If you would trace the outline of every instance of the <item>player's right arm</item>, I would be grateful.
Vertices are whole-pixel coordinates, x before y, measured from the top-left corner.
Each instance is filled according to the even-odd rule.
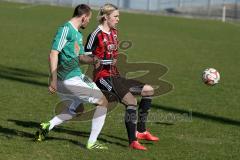
[[[95,57],[93,59],[94,68],[98,68],[100,65],[100,60],[98,56],[93,53],[93,51],[97,48],[98,40],[98,36],[97,36],[99,31],[100,31],[98,27],[95,31],[88,35],[87,41],[84,49],[85,50],[85,54],[89,55],[87,56]]]
[[[57,78],[58,60],[58,56],[68,41],[69,26],[63,26],[59,28],[53,40],[52,44],[52,48],[49,56],[49,60],[50,64],[49,63],[50,73],[50,79],[49,86],[48,88],[50,93],[55,93],[57,90]]]
[[[99,30],[100,29],[96,29],[95,31],[88,35],[87,41],[84,49],[85,50],[85,54],[90,55],[92,55],[94,50],[97,48],[98,41],[98,37],[97,37]]]
[[[50,65],[49,63],[50,73],[49,86],[48,88],[50,93],[52,93],[52,94],[56,92],[57,88],[57,73],[58,61],[58,57],[59,51],[55,50],[51,50],[49,57],[49,61]]]

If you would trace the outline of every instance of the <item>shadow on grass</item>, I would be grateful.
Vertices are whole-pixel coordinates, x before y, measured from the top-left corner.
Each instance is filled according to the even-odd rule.
[[[40,82],[33,79],[32,78],[45,77],[47,78],[48,76],[48,74],[43,73],[35,71],[24,69],[13,67],[8,67],[0,64],[0,78],[23,83],[45,87],[49,85],[46,83]]]
[[[90,132],[78,131],[71,130],[60,127],[58,127],[51,130],[54,132],[71,134],[71,135],[83,137],[88,138],[90,134]],[[19,126],[25,127],[28,128],[33,128],[37,129],[39,127],[39,123],[37,122],[29,121],[25,121],[10,119],[7,120],[10,122],[12,122]],[[4,128],[2,129],[1,127],[0,132],[1,133],[5,133],[7,136],[9,131],[10,134],[12,133],[17,136],[17,135],[21,135],[24,137],[30,138],[34,139],[34,134],[21,131],[19,131],[12,129]],[[121,143],[113,141],[111,141],[101,137],[99,137],[98,140],[106,143],[113,144],[117,145],[121,147],[126,147],[128,146]],[[86,146],[82,144],[76,141],[75,141],[68,139],[53,137],[49,137],[49,136],[45,139],[48,140],[65,140],[69,141],[74,144],[82,146]],[[100,136],[105,136],[111,138],[113,138],[119,140],[128,142],[127,140],[120,137],[110,135],[102,133],[101,132]]]
[[[20,131],[15,129],[5,128],[1,126],[0,127],[0,136],[3,136],[9,139],[11,139],[17,136],[20,137],[24,137],[29,139],[34,142],[37,142],[34,139],[34,134],[23,131]],[[83,148],[85,148],[85,145],[77,141],[75,141],[70,139],[55,137],[53,137],[50,136],[45,139],[47,140],[61,140],[68,141]]]
[[[190,112],[192,117],[198,118],[206,120],[208,120],[219,123],[231,125],[238,126],[240,126],[240,121],[236,120],[235,120],[228,118],[217,116],[212,115],[204,113],[188,110],[175,108],[175,107],[166,106],[153,104],[152,107],[152,108],[159,109],[169,112],[176,113],[184,114],[182,113],[188,113]]]

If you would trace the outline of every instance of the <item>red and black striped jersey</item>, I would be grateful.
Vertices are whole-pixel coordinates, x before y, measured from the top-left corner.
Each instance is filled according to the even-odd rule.
[[[88,36],[86,45],[85,46],[85,52],[88,54],[92,54],[96,56],[100,59],[101,59],[101,64],[100,69],[95,70],[94,78],[94,82],[95,81],[102,77],[117,76],[119,75],[119,73],[116,67],[117,66],[112,65],[113,59],[117,59],[118,53],[118,45],[117,30],[115,29],[111,29],[108,33],[102,30],[100,26],[98,26],[97,29]]]

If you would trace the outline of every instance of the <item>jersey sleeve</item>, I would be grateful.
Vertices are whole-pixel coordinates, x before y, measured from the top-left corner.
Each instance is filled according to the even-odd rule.
[[[84,55],[85,53],[83,44],[81,42],[80,46],[79,55]]]
[[[92,52],[96,49],[98,42],[98,36],[97,35],[99,34],[94,32],[90,34],[89,35],[87,39],[86,45],[85,46],[85,50],[86,54],[92,54]]]
[[[52,43],[52,50],[56,50],[60,52],[61,52],[61,51],[64,47],[66,44],[68,40],[69,28],[68,26],[64,26],[60,27],[57,31],[57,33],[56,33]]]

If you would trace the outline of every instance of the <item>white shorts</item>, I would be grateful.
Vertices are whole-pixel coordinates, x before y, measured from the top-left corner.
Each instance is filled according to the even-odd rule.
[[[83,74],[81,75],[83,76],[78,76],[62,81],[58,81],[57,86],[57,93],[63,102],[65,100],[70,100],[73,102],[70,107],[71,107],[70,110],[75,110],[81,102],[82,103],[90,103],[95,104],[103,97],[103,93],[101,91],[92,80]]]

